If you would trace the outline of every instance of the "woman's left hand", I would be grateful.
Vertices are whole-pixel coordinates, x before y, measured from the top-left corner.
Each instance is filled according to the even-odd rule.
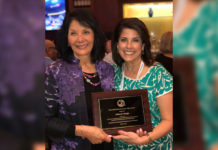
[[[147,133],[147,131],[143,131],[142,128],[136,130],[137,135],[141,137],[142,136],[146,135]]]
[[[123,141],[129,144],[140,145],[145,144],[149,144],[149,139],[145,136],[140,137],[137,133],[131,132],[126,132],[122,130],[120,130],[117,132],[121,135],[113,136],[114,139],[118,139]]]

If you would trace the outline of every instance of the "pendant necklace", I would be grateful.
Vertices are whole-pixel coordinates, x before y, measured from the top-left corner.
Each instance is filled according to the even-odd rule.
[[[94,75],[90,74],[86,74],[88,73],[83,72],[83,76],[87,83],[91,84],[93,86],[98,86],[100,83],[100,81],[95,83],[91,81],[91,79],[96,77],[97,75],[97,73],[92,74]]]

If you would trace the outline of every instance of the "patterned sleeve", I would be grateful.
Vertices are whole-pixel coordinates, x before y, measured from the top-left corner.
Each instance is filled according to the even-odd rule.
[[[214,74],[216,77],[217,79],[218,77],[218,32],[217,28],[218,26],[218,22],[217,11],[218,3],[217,1],[213,1],[210,6],[212,7],[208,8],[211,10],[211,14],[210,14],[212,18],[211,19],[213,22],[213,26],[208,28],[210,30],[212,30],[212,36],[210,36],[210,39],[209,37],[207,43],[211,43],[212,47],[212,51],[211,60],[213,64],[213,68]]]
[[[112,65],[114,69],[114,76],[115,90],[118,91],[120,90],[119,87],[121,81],[122,73],[121,68],[120,68],[115,64]]]
[[[212,67],[213,82],[210,83],[215,84],[213,83],[218,82],[218,31],[217,29],[218,25],[218,21],[217,12],[218,2],[216,1],[210,1],[207,6],[205,18],[209,18],[210,16],[210,20],[205,22],[207,34],[207,39],[208,47],[211,48],[206,50],[210,50],[210,58],[209,62],[211,63]],[[217,144],[218,142],[218,130],[217,126],[218,124],[217,115],[218,117],[217,108],[217,97],[214,96],[210,101],[209,98],[210,100],[209,96],[207,100],[205,98],[205,102],[201,102],[205,105],[202,105],[204,109],[201,110],[208,110],[206,111],[201,111],[205,114],[203,114],[205,122],[204,133],[206,135],[205,142],[207,147],[211,147]],[[207,78],[210,78],[209,72],[208,71]],[[212,93],[210,93],[211,95],[210,94],[211,98]],[[204,108],[209,108],[211,109],[206,109]],[[216,94],[215,91],[213,94]],[[213,84],[212,86],[210,87],[214,86]]]
[[[114,72],[117,72],[118,68],[119,67],[115,64],[112,64],[113,68],[114,68]]]
[[[154,79],[156,79],[155,83],[156,89],[155,87],[156,91],[156,98],[157,98],[168,93],[173,90],[173,79],[169,72],[162,66],[161,65],[157,65],[156,68],[155,74],[156,78]]]
[[[50,140],[54,141],[58,141],[62,139],[64,137],[73,138],[75,135],[75,126],[65,121],[58,118],[57,116],[59,104],[58,105],[59,97],[59,90],[52,72],[49,67],[46,68],[45,79],[45,108],[46,126],[46,135]]]

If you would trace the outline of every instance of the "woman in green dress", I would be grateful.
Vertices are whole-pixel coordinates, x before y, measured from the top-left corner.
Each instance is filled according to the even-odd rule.
[[[173,55],[175,59],[183,57],[188,57],[193,59],[194,63],[194,68],[198,98],[198,102],[199,102],[202,127],[203,138],[205,142],[205,149],[214,150],[218,149],[218,96],[216,97],[215,89],[218,85],[214,83],[218,81],[218,31],[218,10],[217,12],[218,5],[218,1],[213,0],[209,1],[200,0],[196,1],[192,0],[174,0],[175,7],[174,16],[174,20],[173,51]]]
[[[128,19],[123,19],[117,26],[114,32],[114,36],[112,42],[112,46],[113,58],[116,64],[114,65],[115,71],[115,89],[118,91],[122,90],[141,89],[147,89],[148,91],[149,104],[151,113],[152,131],[148,133],[145,131],[143,132],[140,128],[137,133],[132,132],[118,131],[119,135],[113,137],[114,139],[114,150],[133,150],[140,149],[145,150],[147,149],[164,150],[172,149],[172,143],[173,139],[172,135],[173,123],[173,104],[172,100],[173,98],[172,89],[173,91],[172,77],[163,66],[153,61],[150,49],[151,47],[149,33],[144,23],[136,18],[130,18]]]

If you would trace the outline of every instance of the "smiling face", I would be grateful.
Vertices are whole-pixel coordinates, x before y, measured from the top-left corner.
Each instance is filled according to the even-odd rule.
[[[118,51],[123,60],[128,63],[131,62],[139,62],[137,61],[141,60],[141,53],[144,48],[144,44],[143,46],[142,41],[139,35],[135,30],[127,28],[124,28],[122,31],[118,40],[118,44],[117,45]]]
[[[79,59],[80,57],[87,56],[91,57],[91,53],[94,43],[94,33],[91,28],[83,26],[77,21],[75,20],[73,20],[70,25],[69,27],[68,36],[68,42],[73,51],[75,57]]]

